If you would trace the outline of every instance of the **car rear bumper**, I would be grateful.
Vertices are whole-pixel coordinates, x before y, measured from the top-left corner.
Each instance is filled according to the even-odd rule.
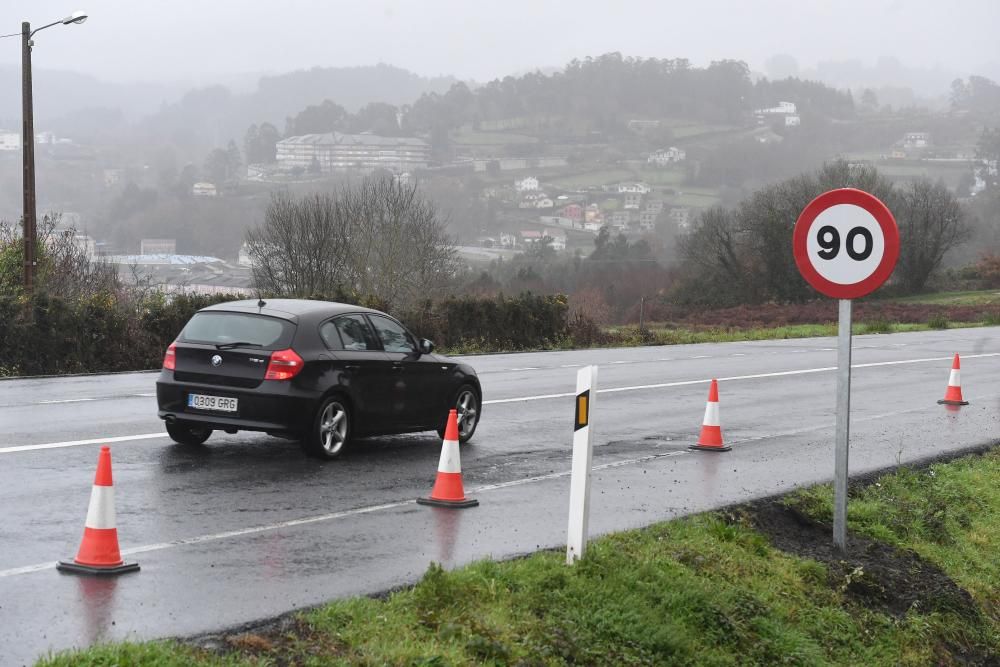
[[[158,408],[158,416],[166,421],[194,423],[220,430],[241,430],[294,433],[304,432],[311,427],[316,401],[315,397],[299,393],[291,382],[264,381],[257,388],[247,389],[175,381],[171,371],[163,370],[156,384]],[[188,395],[192,393],[226,397],[238,399],[238,409],[235,413],[214,411],[191,408],[187,406]]]

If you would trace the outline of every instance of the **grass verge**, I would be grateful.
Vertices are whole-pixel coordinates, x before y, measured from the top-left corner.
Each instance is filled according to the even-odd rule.
[[[800,491],[780,501],[765,501],[607,536],[592,543],[586,558],[572,568],[564,566],[562,553],[544,552],[505,563],[482,561],[449,573],[432,564],[419,584],[383,599],[355,598],[294,615],[253,632],[225,636],[221,649],[209,650],[175,642],[127,643],[101,646],[48,658],[41,665],[421,665],[508,664],[849,665],[995,664],[1000,651],[1000,560],[1000,450],[919,469],[905,469],[854,492],[849,511],[850,553],[843,557],[829,546],[832,493],[828,486]]]

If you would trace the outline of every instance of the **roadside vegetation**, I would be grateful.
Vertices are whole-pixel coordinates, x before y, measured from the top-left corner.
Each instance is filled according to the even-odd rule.
[[[43,667],[132,664],[139,665],[446,665],[489,664],[862,665],[994,664],[1000,652],[1000,479],[1000,450],[917,469],[905,468],[853,490],[849,511],[849,554],[836,553],[831,543],[832,491],[828,485],[808,489],[787,496],[610,535],[591,543],[585,560],[568,568],[561,552],[548,551],[510,562],[482,561],[449,573],[433,563],[417,586],[380,598],[353,598],[286,617],[252,630],[212,639],[212,644],[157,642],[100,646],[41,660]]]

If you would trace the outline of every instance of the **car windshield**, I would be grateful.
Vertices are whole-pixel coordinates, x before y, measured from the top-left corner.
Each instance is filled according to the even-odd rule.
[[[219,346],[250,347],[257,349],[281,349],[289,347],[296,326],[288,321],[263,315],[244,313],[210,312],[200,312],[195,314],[185,327],[179,338],[180,342],[203,343]]]

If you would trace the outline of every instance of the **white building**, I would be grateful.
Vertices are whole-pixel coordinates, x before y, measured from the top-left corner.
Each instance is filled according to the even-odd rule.
[[[670,210],[669,217],[679,228],[684,229],[688,228],[691,220],[691,212],[690,208],[684,207],[675,207]]]
[[[21,138],[19,133],[4,130],[0,130],[0,152],[7,151],[20,151],[21,145]]]
[[[176,254],[176,239],[162,239],[149,238],[140,240],[140,255],[150,255],[159,254],[172,255]]]
[[[553,200],[547,197],[543,197],[535,201],[535,207],[538,209],[547,209],[554,208],[555,204]]]
[[[906,148],[925,148],[929,146],[931,142],[929,133],[923,132],[909,132],[905,134],[903,141],[903,146]]]
[[[650,164],[661,167],[665,167],[682,161],[686,159],[686,151],[676,147],[671,147],[667,149],[660,149],[650,154],[647,161]]]
[[[217,190],[214,184],[207,182],[198,182],[192,185],[192,194],[195,196],[211,196],[213,197],[217,195]]]
[[[515,189],[519,192],[530,192],[539,190],[540,185],[537,178],[529,176],[523,179],[515,181]]]
[[[650,193],[652,189],[649,185],[642,182],[627,182],[618,184],[618,194],[629,193],[637,193],[641,195]]]
[[[797,114],[797,107],[793,102],[780,101],[777,106],[768,108],[759,109],[755,111],[756,114],[769,115],[778,115]]]
[[[786,127],[797,127],[801,125],[801,117],[795,114],[789,114],[791,115],[786,115],[784,119]]]
[[[323,134],[310,134],[286,138],[276,143],[276,158],[279,165],[286,170],[300,168],[305,170],[316,169],[324,173],[350,171],[369,172],[377,168],[386,169],[395,173],[411,172],[415,169],[426,168],[430,157],[430,145],[421,139],[409,137],[387,137],[371,134],[347,134],[334,132]]]

